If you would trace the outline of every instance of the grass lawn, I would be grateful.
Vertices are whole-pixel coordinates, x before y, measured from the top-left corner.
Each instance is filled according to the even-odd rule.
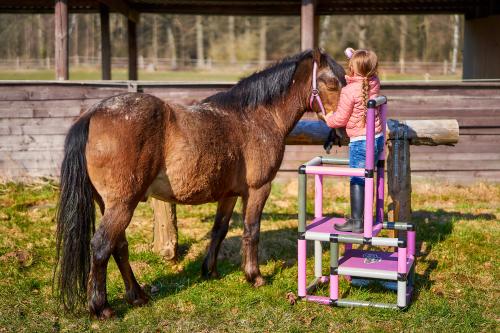
[[[153,292],[150,303],[142,308],[132,308],[124,302],[124,287],[114,261],[110,261],[108,272],[108,299],[117,312],[117,318],[106,322],[93,321],[84,310],[74,314],[65,313],[51,295],[52,266],[54,262],[55,230],[54,215],[58,188],[51,181],[28,185],[9,183],[0,184],[0,332],[74,332],[78,331],[113,332],[159,332],[163,331],[202,332],[222,331],[233,332],[274,331],[356,332],[407,331],[430,332],[497,332],[500,319],[500,272],[498,259],[500,246],[500,185],[478,184],[466,187],[432,183],[415,183],[412,195],[413,215],[418,227],[417,245],[420,251],[417,266],[416,292],[413,303],[406,312],[369,308],[332,308],[305,302],[290,305],[285,297],[289,291],[296,292],[296,205],[297,183],[275,184],[263,216],[260,249],[261,269],[267,281],[267,286],[256,289],[247,284],[239,267],[242,228],[241,203],[237,204],[228,235],[221,248],[219,265],[220,279],[207,281],[200,278],[200,268],[208,241],[215,209],[213,204],[191,207],[178,207],[181,256],[176,264],[165,262],[151,251],[153,221],[149,204],[140,204],[128,230],[132,266],[140,283]],[[364,289],[351,287],[342,279],[341,291],[351,298],[388,302],[395,302],[395,293],[375,287]],[[337,197],[326,204],[326,211],[345,214],[348,206],[348,190],[346,184],[332,186],[327,182],[326,190]],[[325,248],[325,268],[328,261],[328,252]],[[308,268],[312,272],[312,256]]]

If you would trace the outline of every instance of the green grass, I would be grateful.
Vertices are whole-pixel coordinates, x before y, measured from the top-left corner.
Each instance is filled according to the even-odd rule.
[[[413,304],[404,312],[369,308],[343,309],[302,302],[291,306],[286,299],[287,292],[296,292],[296,182],[274,185],[263,215],[260,249],[261,269],[267,281],[267,286],[256,289],[247,284],[239,267],[242,226],[241,203],[237,204],[228,235],[222,246],[219,263],[220,279],[206,281],[200,278],[200,269],[215,211],[215,204],[178,207],[181,257],[177,264],[166,262],[150,250],[153,224],[151,207],[147,204],[140,204],[128,229],[131,262],[140,283],[158,290],[148,305],[141,308],[132,308],[125,303],[123,283],[115,263],[111,261],[108,270],[108,299],[117,312],[117,318],[106,322],[92,320],[84,310],[71,315],[62,311],[51,294],[51,279],[54,260],[54,215],[58,188],[50,181],[29,185],[10,183],[0,185],[0,332],[144,332],[179,331],[183,332],[242,331],[294,332],[305,331],[364,332],[401,331],[436,332],[491,332],[497,330],[500,311],[500,274],[498,257],[500,245],[500,185],[476,185],[467,187],[430,183],[414,184],[412,199],[414,221],[418,224],[418,246],[421,252],[417,265],[416,293]],[[381,301],[395,301],[395,294],[378,288],[365,289],[350,287],[342,280],[341,291],[351,298]],[[337,200],[325,200],[326,211],[346,214],[348,186],[326,183],[327,193],[335,193]],[[325,266],[328,259],[325,250]]]
[[[214,71],[192,70],[164,71],[151,72],[145,71],[139,71],[139,79],[146,81],[205,81],[234,82],[245,76],[249,75],[252,71],[242,71],[231,69],[219,69]],[[54,80],[55,75],[53,70],[0,70],[0,80]],[[101,80],[101,72],[93,69],[76,68],[78,69],[70,69],[69,80]],[[420,74],[410,74],[388,73],[386,74],[382,72],[381,77],[382,81],[420,81],[425,80],[424,73]],[[112,76],[112,80],[127,80],[127,71],[124,69],[113,69]],[[431,75],[428,80],[460,80],[460,75]]]

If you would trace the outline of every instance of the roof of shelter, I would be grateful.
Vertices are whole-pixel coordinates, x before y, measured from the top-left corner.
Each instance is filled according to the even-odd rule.
[[[300,15],[301,0],[170,0],[68,0],[68,4],[70,13],[97,12],[101,3],[106,4],[110,7],[112,12],[158,13],[185,14],[241,15]],[[500,14],[500,1],[492,0],[405,0],[401,1],[393,0],[317,0],[317,11],[318,15],[337,14],[401,14],[440,13],[444,14],[457,13],[464,14],[470,17],[478,17],[496,14]],[[0,13],[52,13],[54,9],[54,0],[0,0]]]

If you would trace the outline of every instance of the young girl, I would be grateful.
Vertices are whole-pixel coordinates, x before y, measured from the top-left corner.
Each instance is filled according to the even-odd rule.
[[[338,106],[336,112],[329,113],[326,117],[326,122],[329,127],[334,128],[346,127],[347,134],[350,138],[349,151],[349,165],[353,168],[365,168],[366,150],[366,117],[368,100],[378,96],[380,89],[380,82],[376,75],[378,64],[376,53],[369,50],[355,50],[348,48],[345,52],[349,59],[349,73],[346,77],[347,85],[342,89]],[[351,177],[350,186],[351,217],[343,224],[334,226],[337,231],[351,231],[357,233],[362,233],[364,224],[363,216],[364,206],[364,179],[360,177]],[[384,142],[382,132],[380,116],[376,112],[375,119],[375,158],[383,148]]]

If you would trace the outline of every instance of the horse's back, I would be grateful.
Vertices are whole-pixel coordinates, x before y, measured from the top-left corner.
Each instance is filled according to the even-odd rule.
[[[150,184],[156,176],[163,164],[163,152],[166,111],[165,102],[151,95],[136,93],[128,93],[107,98],[93,107],[89,128],[89,135],[86,150],[87,167],[92,183],[105,202],[128,198],[133,201],[141,199]]]

